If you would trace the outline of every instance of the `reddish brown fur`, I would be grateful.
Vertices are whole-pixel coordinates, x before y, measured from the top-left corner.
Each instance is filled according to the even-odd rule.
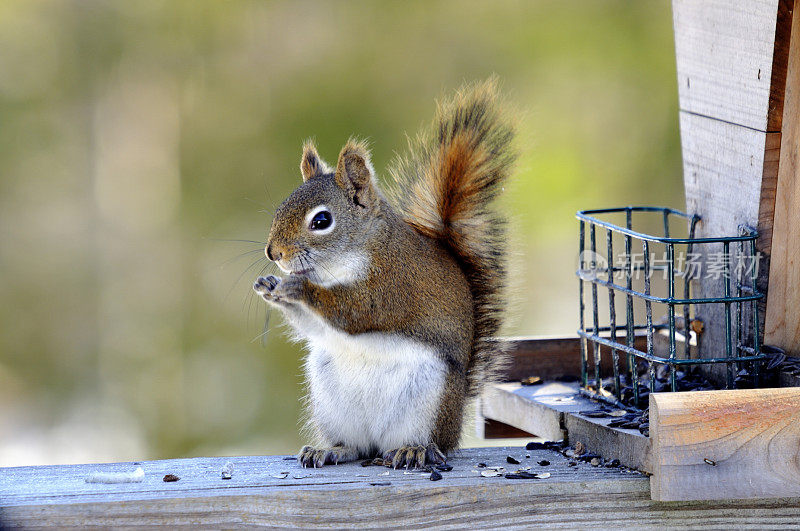
[[[510,146],[513,134],[510,122],[498,108],[496,81],[492,80],[462,89],[454,98],[441,104],[431,132],[421,134],[411,145],[408,157],[399,159],[392,173],[398,184],[393,194],[406,221],[420,233],[437,240],[456,257],[469,282],[474,302],[474,316],[475,330],[468,367],[469,395],[476,395],[484,383],[494,375],[502,363],[501,346],[486,341],[497,333],[504,304],[503,290],[505,278],[503,219],[491,209],[491,204],[509,173],[515,156]],[[416,193],[406,193],[410,189]]]

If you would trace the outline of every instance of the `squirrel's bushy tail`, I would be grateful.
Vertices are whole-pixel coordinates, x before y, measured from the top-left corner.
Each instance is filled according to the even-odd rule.
[[[438,240],[454,254],[466,275],[473,295],[475,318],[474,340],[467,370],[469,395],[473,396],[479,392],[484,382],[493,378],[501,361],[498,343],[490,341],[500,328],[505,278],[505,221],[492,208],[491,202],[499,193],[515,159],[511,144],[514,135],[513,126],[500,110],[496,78],[464,87],[451,99],[439,103],[432,130],[421,133],[416,139],[410,140],[409,155],[398,160],[390,172],[404,193],[395,195],[395,203],[406,221],[420,233]]]

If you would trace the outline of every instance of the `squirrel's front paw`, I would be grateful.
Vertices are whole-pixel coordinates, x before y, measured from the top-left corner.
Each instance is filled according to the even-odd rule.
[[[258,293],[268,302],[280,303],[301,300],[306,280],[304,277],[293,276],[285,278],[281,278],[271,275],[266,277],[259,277],[253,286],[254,290]]]
[[[385,461],[391,462],[391,467],[395,469],[402,467],[409,468],[423,468],[427,465],[442,464],[446,462],[446,456],[443,454],[435,443],[431,443],[426,446],[402,446],[399,448],[385,453],[383,457]]]
[[[326,448],[316,449],[310,446],[304,446],[300,451],[298,455],[298,460],[303,467],[308,468],[312,467],[317,468],[325,465],[336,464],[352,461],[358,458],[358,453],[353,449],[343,446],[334,446],[330,448]]]
[[[253,289],[262,296],[265,300],[269,301],[273,300],[273,292],[277,286],[281,283],[281,279],[273,275],[270,275],[266,277],[258,277],[257,281],[253,284]]]
[[[307,280],[305,277],[292,275],[281,280],[279,284],[272,290],[272,297],[280,301],[295,301],[303,299],[303,295]]]

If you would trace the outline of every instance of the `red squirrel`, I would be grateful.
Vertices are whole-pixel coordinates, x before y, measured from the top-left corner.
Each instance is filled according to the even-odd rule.
[[[308,351],[304,366],[309,388],[310,424],[318,439],[316,445],[302,447],[298,458],[303,467],[314,467],[379,456],[395,467],[418,467],[445,462],[447,453],[458,446],[466,403],[492,378],[502,358],[500,343],[492,340],[500,326],[504,307],[505,257],[504,219],[491,207],[509,174],[516,155],[511,146],[514,130],[498,102],[495,79],[461,88],[452,99],[439,104],[433,126],[409,142],[409,152],[390,167],[395,186],[385,195],[378,186],[366,143],[350,139],[342,149],[334,169],[323,162],[311,142],[304,145],[300,166],[303,182],[277,209],[264,252],[286,275],[259,277],[253,288],[270,304],[280,309],[297,339],[305,343]]]

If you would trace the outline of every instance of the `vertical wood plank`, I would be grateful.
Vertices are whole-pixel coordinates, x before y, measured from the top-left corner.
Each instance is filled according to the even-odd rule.
[[[748,225],[759,230],[758,249],[762,256],[758,285],[763,292],[767,291],[779,163],[781,151],[781,136],[791,29],[793,19],[792,0],[748,0],[743,2],[674,0],[673,7],[680,106],[680,119],[687,211],[702,216],[696,235],[709,237],[737,235],[739,225]],[[700,342],[699,350],[702,357],[716,357],[724,352],[724,310],[721,305],[708,305],[698,309],[697,317],[706,322],[706,331]],[[702,276],[697,283],[696,296],[717,297],[723,293],[723,284],[719,279]],[[704,271],[710,255],[721,252],[720,245],[696,250],[703,254]],[[719,382],[724,372],[724,367],[710,371],[710,376]],[[760,316],[762,328],[767,307],[762,302]],[[744,322],[751,323],[746,314]]]
[[[781,347],[795,355],[800,354],[800,16],[795,16],[792,26],[784,106],[779,168],[777,182],[769,275],[770,286],[765,327],[765,342]],[[794,0],[794,13],[800,9],[800,0]]]
[[[725,0],[673,0],[673,9],[680,108],[684,111],[744,126],[756,130],[767,131],[770,117],[770,98],[773,82],[773,56],[779,0],[753,0],[733,2]],[[774,108],[772,114],[779,113],[779,109]],[[779,94],[775,101],[783,101]]]
[[[680,120],[687,211],[701,215],[702,220],[697,227],[697,237],[709,237],[737,235],[739,224],[757,228],[759,232],[758,248],[762,255],[760,267],[760,289],[765,291],[772,230],[772,218],[778,169],[777,159],[780,152],[781,133],[767,133],[681,111]],[[725,334],[724,307],[720,304],[696,306],[696,317],[705,323],[705,330],[699,344],[700,357],[724,357]],[[724,283],[721,277],[708,274],[711,260],[722,252],[722,244],[697,246],[694,251],[702,254],[701,276],[693,287],[695,297],[719,297],[723,295]],[[725,366],[707,369],[707,375],[721,384],[726,371]],[[750,328],[749,308],[745,307],[744,321],[746,331]],[[766,310],[762,303],[759,312],[762,320]]]

